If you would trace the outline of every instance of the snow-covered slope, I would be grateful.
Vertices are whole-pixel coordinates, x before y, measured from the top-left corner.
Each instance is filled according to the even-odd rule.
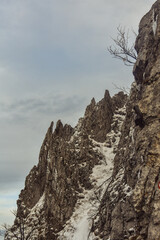
[[[92,184],[92,188],[89,190],[84,189],[82,193],[78,196],[79,198],[75,206],[73,214],[69,220],[66,223],[63,230],[59,234],[58,240],[85,240],[89,239],[92,240],[97,239],[91,231],[92,225],[92,219],[96,217],[101,200],[106,189],[111,179],[113,167],[113,162],[115,154],[118,144],[120,136],[121,128],[125,115],[125,106],[116,112],[113,117],[112,127],[116,124],[116,131],[112,130],[108,133],[106,137],[106,141],[103,143],[98,142],[92,139],[91,140],[93,144],[93,149],[103,156],[101,160],[94,167],[90,176],[90,180]]]

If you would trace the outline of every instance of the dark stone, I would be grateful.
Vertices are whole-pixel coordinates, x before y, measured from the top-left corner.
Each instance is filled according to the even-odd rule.
[[[142,129],[145,125],[145,122],[143,118],[143,114],[140,110],[138,105],[135,105],[134,108],[133,108],[136,114],[135,122],[136,126],[140,126]]]

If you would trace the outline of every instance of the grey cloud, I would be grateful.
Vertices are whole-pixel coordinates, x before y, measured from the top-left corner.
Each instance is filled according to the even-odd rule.
[[[20,164],[22,165],[15,168],[16,167],[14,167],[16,163],[9,163],[5,166],[4,167],[1,163],[0,176],[0,186],[1,190],[6,188],[7,185],[8,190],[13,188],[17,186],[17,184],[22,183],[20,182],[24,181],[24,170],[25,164]]]
[[[24,120],[24,118],[28,118],[27,119],[31,118],[36,114],[44,115],[56,115],[57,117],[57,114],[63,112],[63,114],[66,114],[72,112],[78,111],[81,107],[85,100],[85,98],[83,97],[77,96],[75,95],[71,96],[56,95],[52,96],[44,96],[37,98],[23,99],[17,100],[13,100],[13,102],[9,104],[6,104],[3,102],[0,103],[1,114],[6,113],[10,117],[9,120],[18,120],[18,118]],[[7,121],[7,119],[4,120]]]
[[[88,67],[91,65],[92,71],[100,64],[102,64],[101,58],[105,45],[105,38],[104,36],[113,34],[118,24],[128,25],[128,22],[134,26],[139,24],[137,20],[135,24],[135,11],[137,11],[137,6],[139,6],[138,11],[142,10],[143,0],[128,4],[127,1],[116,1],[114,5],[112,0],[99,2],[95,1],[74,1],[46,1],[44,5],[43,1],[28,1],[28,5],[23,1],[14,1],[14,3],[10,2],[10,7],[8,7],[8,2],[3,9],[7,14],[2,14],[5,23],[7,17],[10,15],[8,22],[9,27],[9,31],[4,42],[3,41],[1,52],[1,58],[3,57],[12,70],[18,72],[28,70],[28,76],[32,76],[39,75],[39,81],[42,81],[41,75],[52,73],[53,75],[53,69],[56,74],[61,74],[65,71],[74,71],[75,68],[79,74],[78,69],[83,70],[87,63]],[[93,61],[99,52],[100,56],[99,61]],[[121,9],[121,13],[119,13],[119,9]],[[19,11],[17,15],[17,10]]]

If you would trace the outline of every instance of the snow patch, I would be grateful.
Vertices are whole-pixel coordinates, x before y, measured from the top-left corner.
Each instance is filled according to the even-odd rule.
[[[90,236],[89,235],[92,224],[92,218],[97,215],[98,208],[100,204],[100,201],[108,184],[107,180],[111,177],[113,166],[113,158],[114,160],[113,148],[108,148],[105,143],[99,143],[94,140],[92,140],[93,145],[95,145],[95,149],[100,152],[103,156],[105,160],[105,161],[101,160],[98,165],[97,165],[93,168],[92,173],[90,176],[90,179],[94,187],[90,190],[85,190],[79,196],[83,197],[78,200],[76,204],[74,212],[72,216],[68,222],[66,224],[64,228],[59,234],[58,240],[81,240],[94,239],[92,233],[92,237]]]
[[[130,127],[130,130],[129,135],[131,138],[133,145],[135,141],[134,140],[134,133],[135,129],[132,127]]]
[[[69,142],[70,143],[74,142],[74,139],[80,137],[79,135],[80,135],[82,125],[83,119],[84,118],[80,118],[77,125],[76,124],[74,135],[73,133],[73,137],[72,135]],[[77,143],[78,145],[78,142]]]
[[[128,197],[132,195],[132,191],[131,187],[126,184],[125,185],[123,189],[123,190],[127,197]]]
[[[157,29],[157,25],[158,15],[155,15],[155,12],[153,8],[152,21],[152,29],[155,37]]]
[[[115,125],[116,131],[114,130],[107,134],[106,139],[104,143],[97,142],[89,136],[93,146],[93,150],[97,152],[97,151],[102,155],[102,159],[100,160],[98,165],[97,165],[92,169],[92,173],[90,176],[90,180],[92,184],[93,188],[90,190],[83,190],[83,192],[79,194],[79,198],[77,202],[72,216],[66,223],[63,230],[59,233],[58,240],[89,240],[100,239],[92,233],[90,235],[90,230],[92,226],[92,219],[97,215],[100,202],[107,187],[111,178],[113,169],[113,162],[115,154],[115,148],[117,148],[120,137],[120,133],[123,121],[125,117],[125,106],[117,111],[113,117],[112,130]],[[79,133],[78,128],[79,130],[81,124],[79,123],[73,137],[70,141],[73,141],[73,138],[78,137]],[[117,176],[117,181],[120,181],[123,176],[124,172],[122,169]],[[115,191],[116,195],[119,193]],[[126,189],[127,192],[127,186]]]

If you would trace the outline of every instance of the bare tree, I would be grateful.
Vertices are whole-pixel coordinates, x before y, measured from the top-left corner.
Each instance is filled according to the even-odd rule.
[[[16,222],[15,226],[11,227],[11,226],[6,224],[6,223],[2,225],[3,230],[1,230],[1,234],[2,232],[4,236],[5,234],[5,239],[8,240],[14,239],[21,240],[31,240],[33,236],[34,231],[37,229],[37,224],[33,226],[34,227],[28,229],[26,226],[27,220],[28,219],[23,216],[17,216],[17,211],[15,210],[14,210],[10,212],[16,217]],[[38,223],[40,223],[40,218],[39,216]],[[5,232],[6,234],[3,233]]]
[[[119,86],[113,83],[112,83],[115,88],[116,89],[117,89],[123,92],[128,95],[129,95],[130,91],[130,88],[129,87]]]
[[[9,233],[11,235],[9,238],[8,235],[6,239],[8,240],[12,239],[10,237],[20,240],[21,238],[17,235],[18,234],[14,232],[13,228],[11,228],[11,226],[6,224],[5,222],[2,226],[3,229],[5,233]],[[7,234],[3,234],[5,235]]]
[[[112,56],[123,61],[126,66],[130,66],[134,65],[135,61],[137,58],[136,50],[135,50],[134,45],[133,43],[130,47],[129,42],[129,29],[127,32],[124,27],[123,29],[121,26],[117,27],[117,31],[118,31],[116,39],[112,38],[112,41],[113,39],[115,45],[109,47],[108,50]],[[134,31],[132,31],[135,35],[136,35]]]

